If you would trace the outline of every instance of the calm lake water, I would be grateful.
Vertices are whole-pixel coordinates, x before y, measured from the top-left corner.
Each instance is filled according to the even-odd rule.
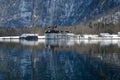
[[[17,43],[7,42],[0,42],[0,80],[120,80],[120,47],[118,47],[118,44],[102,45],[100,43],[92,44],[84,44],[84,42],[80,43],[82,44],[71,43],[73,42],[67,43],[66,42],[68,41],[61,42],[61,43],[58,41],[48,41],[41,43],[33,43],[31,42],[27,43],[23,41],[24,42]]]

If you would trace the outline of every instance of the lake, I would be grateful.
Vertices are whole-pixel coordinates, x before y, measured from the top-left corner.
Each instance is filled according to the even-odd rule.
[[[112,42],[106,41],[100,42],[92,41],[94,42],[84,41],[79,41],[75,42],[73,41],[69,42],[64,40],[64,41],[49,40],[47,41],[41,40],[38,42],[23,41],[15,42],[0,42],[0,80],[120,80],[120,45],[119,47],[120,42]]]

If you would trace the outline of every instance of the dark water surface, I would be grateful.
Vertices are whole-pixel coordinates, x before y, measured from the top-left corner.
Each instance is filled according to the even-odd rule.
[[[67,46],[63,45],[64,46],[52,45],[48,45],[42,44],[30,46],[24,45],[22,45],[18,43],[5,43],[1,42],[0,45],[0,80],[120,80],[120,49],[117,45],[101,46],[98,44],[89,44],[83,45],[85,44],[71,46]]]

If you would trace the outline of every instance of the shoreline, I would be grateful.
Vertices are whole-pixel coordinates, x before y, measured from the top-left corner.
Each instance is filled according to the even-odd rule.
[[[120,31],[120,26],[119,28],[120,25],[119,24],[117,25],[107,25],[103,27],[98,27],[94,26],[90,27],[92,26],[83,25],[69,26],[59,26],[56,28],[54,29],[61,30],[70,31],[75,34],[77,35],[81,34],[79,35],[86,34],[96,34],[103,33],[107,33],[118,34],[116,33]],[[0,37],[5,36],[16,36],[20,35],[24,33],[30,33],[34,34],[35,33],[40,35],[40,36],[44,35],[45,30],[47,30],[47,28],[45,27],[28,27],[14,28],[8,28],[0,27]]]

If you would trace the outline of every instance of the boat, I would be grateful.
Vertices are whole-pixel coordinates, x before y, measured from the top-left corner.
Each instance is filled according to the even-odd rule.
[[[38,34],[33,34],[26,33],[22,34],[19,38],[19,39],[23,39],[27,40],[36,41],[38,40]]]

